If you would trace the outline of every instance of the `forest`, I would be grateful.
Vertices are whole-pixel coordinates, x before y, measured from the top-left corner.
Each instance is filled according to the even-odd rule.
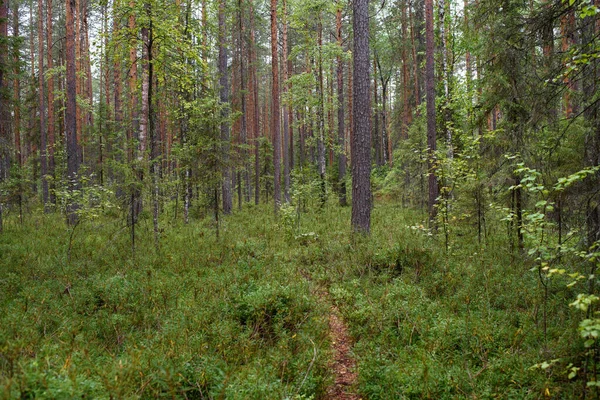
[[[342,399],[600,399],[600,65],[600,0],[65,0],[0,0],[0,399]]]

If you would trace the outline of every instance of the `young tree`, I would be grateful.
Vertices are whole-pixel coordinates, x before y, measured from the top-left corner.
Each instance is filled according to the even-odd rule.
[[[371,165],[370,151],[371,147],[370,138],[370,112],[371,106],[370,102],[369,73],[370,64],[369,59],[369,0],[353,0],[353,7],[354,55],[353,68],[353,124],[351,146],[352,181],[352,213],[351,222],[353,231],[368,234],[370,230],[371,200],[371,185],[370,181]]]

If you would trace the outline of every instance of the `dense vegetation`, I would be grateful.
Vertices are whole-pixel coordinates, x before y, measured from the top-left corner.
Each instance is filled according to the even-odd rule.
[[[51,228],[58,216],[35,215],[22,227],[12,220],[0,242],[2,249],[2,391],[5,397],[71,398],[75,397],[114,398],[175,396],[185,398],[318,398],[332,379],[327,363],[330,355],[326,316],[328,306],[318,295],[318,287],[327,287],[346,320],[354,340],[359,373],[358,389],[365,398],[381,399],[411,397],[443,398],[472,397],[526,398],[553,397],[571,398],[583,394],[580,379],[568,379],[568,364],[583,368],[585,348],[576,329],[581,316],[568,309],[576,290],[566,288],[567,279],[553,280],[548,298],[543,302],[538,279],[518,257],[505,251],[506,239],[500,234],[490,236],[491,245],[478,245],[467,228],[458,232],[451,254],[444,253],[443,242],[414,230],[423,216],[393,204],[375,205],[372,237],[353,240],[348,235],[349,210],[330,204],[324,210],[301,215],[300,230],[270,217],[267,206],[255,207],[226,219],[218,241],[209,222],[175,223],[164,233],[160,252],[153,250],[151,220],[146,217],[140,224],[140,251],[132,258],[129,239],[116,215],[82,226],[74,238],[69,260],[69,230]],[[541,369],[534,365],[559,358],[552,367]]]
[[[355,361],[357,376],[345,395],[372,399],[411,398],[600,398],[600,329],[598,268],[600,247],[600,0],[395,0],[391,2],[303,0],[116,0],[0,1],[0,398],[331,398],[338,374],[332,364],[339,349],[329,317],[337,313],[350,334],[347,355]]]

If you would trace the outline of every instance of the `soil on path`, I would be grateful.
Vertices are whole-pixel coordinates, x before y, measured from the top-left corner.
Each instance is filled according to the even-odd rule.
[[[360,396],[352,391],[357,380],[356,363],[351,354],[353,343],[349,335],[347,327],[337,307],[332,302],[329,293],[325,287],[319,286],[314,292],[322,302],[329,305],[328,322],[333,358],[330,366],[334,376],[334,383],[327,388],[325,400],[361,400]],[[309,281],[313,279],[307,271],[301,271],[302,276]]]
[[[334,382],[327,390],[327,394],[326,398],[330,400],[361,400],[360,396],[351,392],[357,380],[357,374],[355,370],[356,364],[350,353],[352,346],[351,338],[349,337],[348,330],[340,314],[338,309],[335,305],[331,305],[329,316],[329,328],[334,359],[331,366],[334,374]],[[324,298],[329,299],[327,293]]]

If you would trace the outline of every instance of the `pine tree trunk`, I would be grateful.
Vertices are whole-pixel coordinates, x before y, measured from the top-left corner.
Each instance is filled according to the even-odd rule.
[[[47,177],[48,175],[48,155],[47,136],[46,113],[46,104],[44,78],[45,73],[44,66],[44,36],[43,23],[45,15],[43,11],[43,0],[38,0],[38,18],[37,22],[38,32],[38,102],[40,133],[40,161],[42,180],[41,178],[42,188],[42,198],[45,212],[49,212],[49,186]]]
[[[340,206],[347,206],[346,183],[346,157],[345,146],[346,148],[345,131],[344,94],[344,87],[343,72],[344,64],[339,54],[336,61],[337,67],[337,75],[338,119],[338,144],[339,148],[338,159],[338,186],[339,202]],[[338,3],[338,7],[336,13],[336,35],[337,43],[339,47],[339,51],[342,51],[342,5]]]
[[[232,212],[232,207],[231,168],[229,164],[230,152],[230,129],[228,120],[229,116],[229,88],[227,70],[226,24],[225,17],[225,12],[226,0],[220,0],[219,4],[218,21],[218,26],[219,32],[218,37],[219,45],[218,66],[220,93],[221,117],[222,121],[220,126],[222,161],[222,194],[223,214],[227,215]]]
[[[369,52],[369,0],[353,0],[353,7],[354,54],[353,68],[353,123],[351,147],[352,175],[353,182],[352,193],[352,215],[351,222],[353,231],[368,234],[370,230],[370,218],[372,206],[370,176],[371,170],[370,115],[371,105],[370,101]]]
[[[274,187],[274,206],[275,212],[277,215],[281,202],[281,149],[280,126],[279,82],[278,51],[277,8],[277,0],[271,0],[270,14],[271,18],[271,44],[272,66],[272,111],[271,128],[273,141]]]
[[[10,140],[10,133],[9,129],[10,123],[9,104],[10,100],[8,94],[8,80],[5,73],[8,69],[8,48],[7,44],[8,32],[8,0],[0,0],[0,184],[8,178],[10,154],[9,152]],[[3,230],[3,204],[0,198],[0,234]]]
[[[326,203],[326,180],[325,175],[326,171],[325,158],[326,154],[324,132],[325,129],[324,122],[325,117],[324,112],[324,82],[323,73],[322,34],[323,28],[320,14],[318,18],[317,39],[318,52],[317,69],[317,91],[318,103],[317,122],[318,126],[317,149],[317,162],[320,181],[320,197],[321,207]]]
[[[436,144],[436,116],[435,102],[434,49],[433,10],[433,0],[425,0],[426,38],[426,94],[427,116],[427,134],[428,156],[427,164],[428,172],[428,178],[429,198],[428,205],[430,221],[433,227],[436,215],[436,204],[439,193],[438,190],[438,184],[436,174],[436,162],[435,158]]]
[[[54,85],[53,60],[52,50],[53,26],[53,17],[52,0],[47,0],[47,19],[46,26],[47,68],[50,72],[47,81],[47,98],[48,102],[47,107],[47,113],[48,117],[47,122],[47,148],[48,172],[51,177],[56,178],[55,173],[55,162],[54,158],[55,140],[55,124],[54,101]],[[52,182],[50,186],[51,191],[49,195],[50,202],[54,204],[56,203],[54,192],[54,184]]]
[[[67,0],[66,9],[66,98],[65,126],[67,145],[67,175],[69,182],[69,189],[73,197],[79,188],[78,179],[79,159],[76,112],[76,70],[75,47],[74,17],[75,11],[75,0]],[[79,206],[72,198],[67,205],[67,217],[68,223],[72,226],[77,223],[78,218],[77,211]]]
[[[246,98],[247,92],[247,81],[246,77],[247,73],[245,59],[245,26],[243,20],[243,15],[242,11],[243,5],[243,0],[238,0],[239,35],[240,69],[241,103],[241,133],[240,131],[241,142],[243,146],[242,154],[243,170],[244,201],[248,203],[250,202],[250,180],[248,160],[248,152],[246,148],[248,141],[248,132],[247,128],[248,122],[248,110]]]
[[[254,6],[253,5],[252,0],[250,0],[250,51],[251,73],[252,80],[251,91],[253,110],[252,126],[254,145],[254,185],[255,205],[258,205],[260,200],[260,181],[259,138],[260,134],[259,129],[259,119],[260,109],[258,91],[257,64],[255,30]]]
[[[284,201],[289,204],[290,200],[290,146],[289,105],[285,105],[283,113],[283,159],[284,181]],[[282,39],[283,43],[283,55],[282,59],[283,75],[284,84],[283,85],[283,91],[285,97],[288,92],[288,85],[287,81],[289,77],[288,64],[288,38],[287,5],[287,1],[283,0],[283,22],[283,35]]]

